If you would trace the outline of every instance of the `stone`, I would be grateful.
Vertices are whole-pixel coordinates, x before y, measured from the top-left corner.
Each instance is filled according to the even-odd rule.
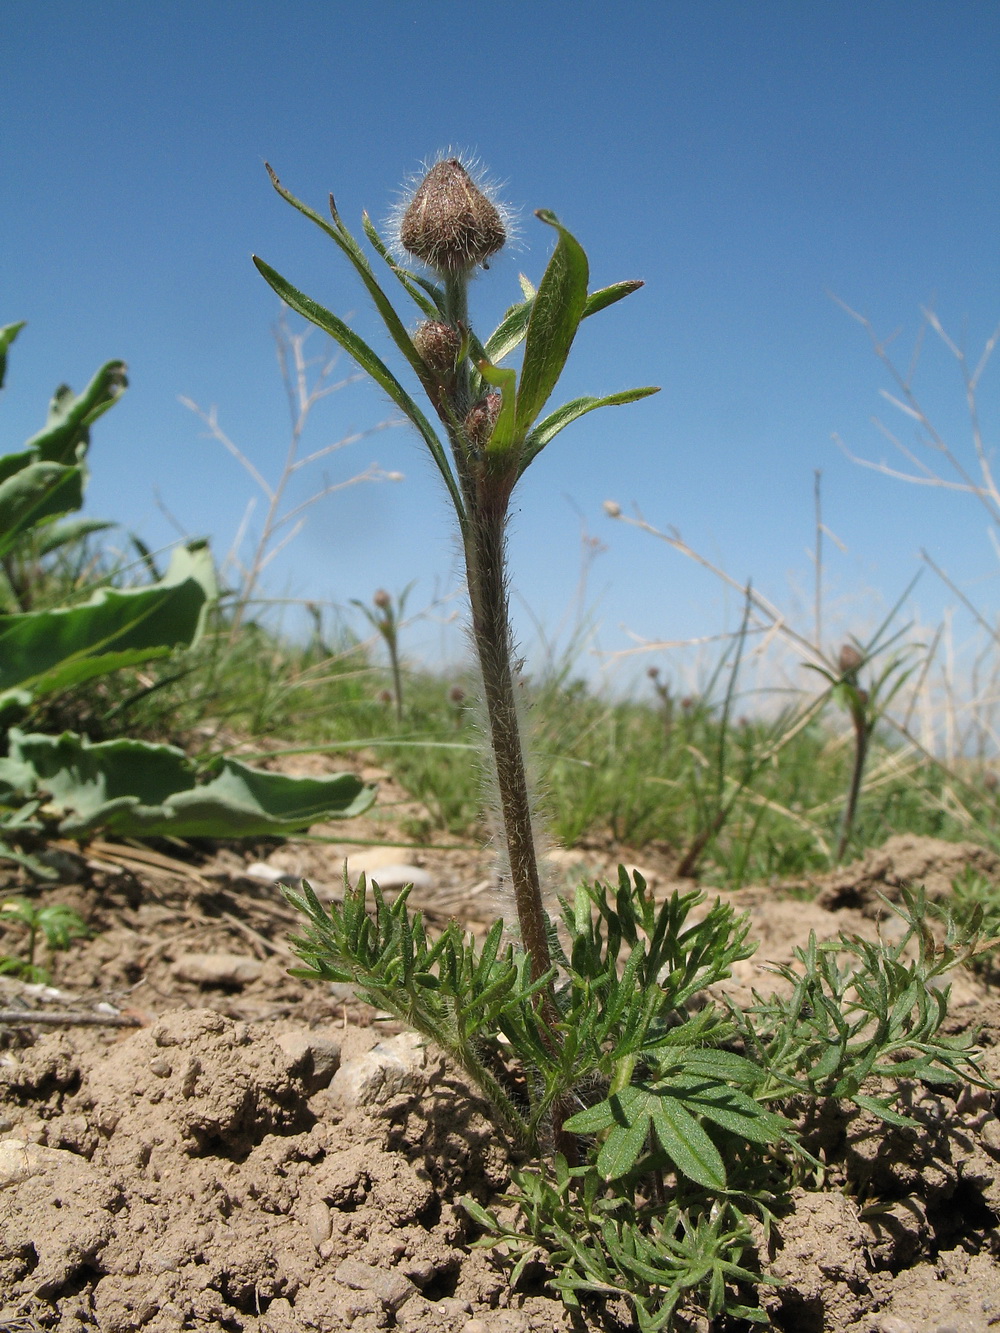
[[[193,953],[180,955],[171,966],[171,974],[175,979],[209,987],[228,988],[240,988],[260,978],[265,966],[257,959],[249,956],[218,952],[214,953]]]
[[[274,1039],[289,1059],[290,1072],[304,1083],[309,1094],[328,1086],[340,1065],[341,1045],[338,1038],[309,1031],[279,1033]]]
[[[416,1293],[416,1286],[398,1270],[383,1270],[349,1257],[341,1263],[335,1273],[336,1280],[344,1285],[355,1289],[374,1293],[387,1309],[395,1313]]]
[[[280,881],[296,880],[298,877],[266,862],[254,862],[247,866],[244,872],[248,878],[254,879],[267,884],[275,884]]]
[[[394,863],[385,865],[367,873],[369,885],[374,881],[384,893],[394,893],[411,884],[415,889],[428,890],[434,886],[434,878],[427,870],[404,863]],[[360,874],[351,866],[348,873],[352,883],[356,884]]]
[[[332,1218],[330,1209],[325,1201],[319,1200],[310,1205],[306,1217],[306,1227],[314,1247],[319,1251],[322,1244],[330,1239],[332,1231]]]
[[[425,1040],[417,1034],[407,1032],[379,1043],[369,1051],[341,1064],[329,1086],[330,1099],[343,1110],[373,1108],[401,1095],[420,1093],[426,1084],[426,1053]]]

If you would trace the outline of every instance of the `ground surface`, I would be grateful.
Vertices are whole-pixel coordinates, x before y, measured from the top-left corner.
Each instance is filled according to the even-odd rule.
[[[340,989],[302,984],[286,975],[293,916],[271,881],[305,874],[322,895],[338,893],[345,855],[391,888],[409,877],[432,922],[457,917],[479,930],[497,910],[488,856],[469,849],[390,848],[386,816],[351,823],[353,843],[159,852],[94,845],[86,863],[67,856],[63,880],[45,895],[77,906],[96,933],[56,959],[49,990],[0,977],[0,1007],[134,1015],[142,1027],[0,1025],[0,1333],[31,1329],[169,1332],[184,1329],[284,1333],[395,1328],[420,1333],[521,1333],[603,1327],[596,1314],[574,1326],[542,1287],[514,1292],[489,1254],[469,1249],[470,1227],[454,1200],[468,1191],[484,1199],[504,1188],[509,1158],[480,1107],[439,1057]],[[925,1132],[885,1131],[864,1115],[831,1115],[813,1140],[830,1164],[824,1192],[797,1193],[768,1263],[785,1284],[764,1296],[775,1328],[791,1333],[982,1333],[1000,1326],[1000,1126],[993,1094],[915,1086],[904,1097]],[[740,892],[761,948],[733,977],[736,994],[767,983],[766,960],[786,960],[811,931],[834,938],[842,928],[874,935],[877,894],[914,880],[939,893],[969,861],[1000,880],[1000,862],[974,848],[903,837],[823,881],[815,903],[768,886]],[[548,865],[553,891],[613,870],[619,858],[643,869],[657,894],[669,888],[669,860],[653,852],[594,847],[554,853]],[[953,979],[952,1028],[982,1027],[983,1070],[1000,1080],[1000,1000],[964,972]],[[393,817],[413,814],[397,791]],[[18,891],[11,873],[0,892]]]

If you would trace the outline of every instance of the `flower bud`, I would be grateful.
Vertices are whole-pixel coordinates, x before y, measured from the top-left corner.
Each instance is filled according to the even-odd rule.
[[[391,605],[391,596],[385,589],[378,589],[373,596],[373,604],[378,608],[383,610],[388,609]]]
[[[430,371],[440,380],[450,378],[454,373],[461,346],[461,338],[457,330],[451,326],[439,321],[428,320],[419,325],[413,336],[413,342],[420,356]]]
[[[617,502],[610,500],[603,501],[603,508],[608,517],[617,518],[621,516],[621,507]]]
[[[863,664],[864,660],[860,652],[852,644],[846,644],[841,647],[838,658],[838,669],[843,674],[856,672]]]
[[[501,394],[490,392],[480,399],[470,410],[465,419],[464,426],[469,443],[478,448],[483,448],[488,444],[499,416],[502,404]]]
[[[506,231],[500,212],[475,183],[457,158],[448,158],[435,163],[417,189],[401,220],[399,237],[403,247],[422,262],[442,273],[466,273],[500,250],[506,242]]]

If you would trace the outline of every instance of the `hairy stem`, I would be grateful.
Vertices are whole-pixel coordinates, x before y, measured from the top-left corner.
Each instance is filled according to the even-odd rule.
[[[837,863],[843,861],[853,830],[858,802],[866,761],[869,736],[869,730],[866,717],[855,714],[852,718],[855,731],[855,750],[852,777],[844,812],[841,835],[836,854]]]
[[[480,664],[509,870],[524,947],[530,953],[532,979],[536,979],[551,968],[548,938],[548,920],[542,901],[529,790],[516,700],[506,580],[506,496],[485,495],[474,508],[465,550],[474,640]]]

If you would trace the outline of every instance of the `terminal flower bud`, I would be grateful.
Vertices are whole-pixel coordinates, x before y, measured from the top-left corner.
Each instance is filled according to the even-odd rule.
[[[842,674],[854,673],[862,666],[864,660],[860,652],[852,644],[846,644],[841,647],[838,658],[838,668]]]
[[[500,211],[473,180],[457,157],[439,160],[432,166],[415,192],[401,219],[399,237],[401,244],[408,252],[433,269],[446,274],[468,273],[472,268],[484,263],[505,245],[507,233]]]

